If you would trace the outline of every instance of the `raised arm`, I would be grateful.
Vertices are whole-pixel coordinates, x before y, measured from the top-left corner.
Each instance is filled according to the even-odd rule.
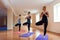
[[[47,15],[49,18],[49,13],[47,12],[48,15]]]
[[[25,18],[26,20],[28,16],[26,16]]]
[[[45,14],[48,18],[49,17],[49,13],[48,12]]]
[[[41,19],[43,15],[43,11],[40,15],[40,17]]]

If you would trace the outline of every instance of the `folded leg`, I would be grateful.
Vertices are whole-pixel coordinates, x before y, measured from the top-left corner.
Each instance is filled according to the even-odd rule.
[[[43,21],[40,21],[36,23],[36,26],[42,25],[43,23]]]
[[[18,23],[14,25],[16,26],[20,25],[18,24]]]
[[[23,22],[23,25],[27,25],[28,23],[29,22],[25,22],[24,24]]]

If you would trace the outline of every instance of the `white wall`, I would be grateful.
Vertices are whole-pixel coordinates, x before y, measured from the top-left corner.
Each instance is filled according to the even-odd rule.
[[[56,23],[52,20],[54,20],[54,16],[53,7],[55,4],[60,3],[60,0],[57,0],[51,3],[52,4],[47,5],[47,9],[49,13],[50,17],[49,18],[49,23],[48,30],[56,33],[60,33],[60,22],[58,23]]]
[[[7,9],[7,28],[8,30],[13,29],[13,13],[11,9]]]

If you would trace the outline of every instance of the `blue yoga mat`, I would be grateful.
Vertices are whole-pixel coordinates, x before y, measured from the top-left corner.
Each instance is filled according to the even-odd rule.
[[[43,35],[39,35],[36,39],[37,40],[48,40],[48,34],[47,36],[46,34],[44,39]]]
[[[7,30],[7,26],[5,25],[4,25],[0,27],[0,31],[2,31]]]
[[[33,34],[35,34],[33,32],[30,32],[23,34],[18,37],[28,37],[32,35]]]

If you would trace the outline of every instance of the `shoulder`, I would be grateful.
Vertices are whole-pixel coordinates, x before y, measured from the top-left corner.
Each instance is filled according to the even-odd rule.
[[[43,12],[40,13],[43,14]]]
[[[48,11],[45,12],[48,13]]]
[[[48,11],[46,11],[46,14],[49,15]]]
[[[29,17],[31,18],[31,14]]]
[[[43,12],[41,12],[41,15],[43,15]]]
[[[48,14],[48,11],[46,11],[46,14]]]

